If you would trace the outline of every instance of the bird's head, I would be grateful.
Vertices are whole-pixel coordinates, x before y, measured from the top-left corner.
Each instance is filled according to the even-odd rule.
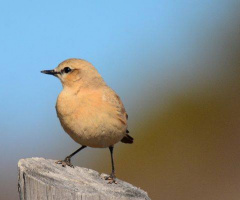
[[[44,70],[40,72],[42,73],[52,75],[60,79],[61,83],[62,83],[63,87],[92,87],[96,87],[101,86],[105,84],[104,81],[101,76],[96,69],[92,64],[84,60],[80,59],[68,59],[59,64],[55,69],[51,70]]]

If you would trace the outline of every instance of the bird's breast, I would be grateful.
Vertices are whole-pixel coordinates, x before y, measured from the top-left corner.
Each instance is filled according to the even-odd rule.
[[[123,126],[119,120],[117,120],[117,112],[110,106],[103,101],[100,93],[96,92],[94,93],[90,93],[83,95],[78,95],[60,94],[57,101],[56,108],[57,114],[64,130],[77,142],[83,145],[95,147],[105,147],[110,146],[121,140],[124,134],[126,127]]]

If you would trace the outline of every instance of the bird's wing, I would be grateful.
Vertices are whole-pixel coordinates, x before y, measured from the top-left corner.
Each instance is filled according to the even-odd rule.
[[[133,141],[134,139],[128,134],[129,132],[127,128],[127,126],[128,114],[127,114],[124,106],[119,96],[111,89],[109,89],[109,90],[105,92],[104,97],[105,101],[107,102],[116,109],[118,114],[117,113],[118,119],[118,120],[126,126],[126,133],[124,137],[123,137],[121,141],[124,143],[129,143],[129,144],[133,143]]]
[[[113,90],[109,88],[110,89],[107,89],[104,93],[104,101],[105,101],[113,107],[114,107],[117,112],[118,119],[124,124],[127,125],[127,122],[128,116],[126,112],[125,108],[120,98]]]

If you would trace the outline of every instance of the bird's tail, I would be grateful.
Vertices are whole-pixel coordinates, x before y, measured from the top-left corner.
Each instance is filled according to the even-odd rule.
[[[125,143],[132,144],[134,140],[135,139],[128,134],[129,132],[127,129],[127,134],[122,138],[121,142]]]

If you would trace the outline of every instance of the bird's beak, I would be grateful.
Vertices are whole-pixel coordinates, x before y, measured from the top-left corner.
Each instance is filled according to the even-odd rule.
[[[60,72],[56,72],[55,70],[44,70],[40,72],[45,74],[57,76],[57,74],[60,74]]]

